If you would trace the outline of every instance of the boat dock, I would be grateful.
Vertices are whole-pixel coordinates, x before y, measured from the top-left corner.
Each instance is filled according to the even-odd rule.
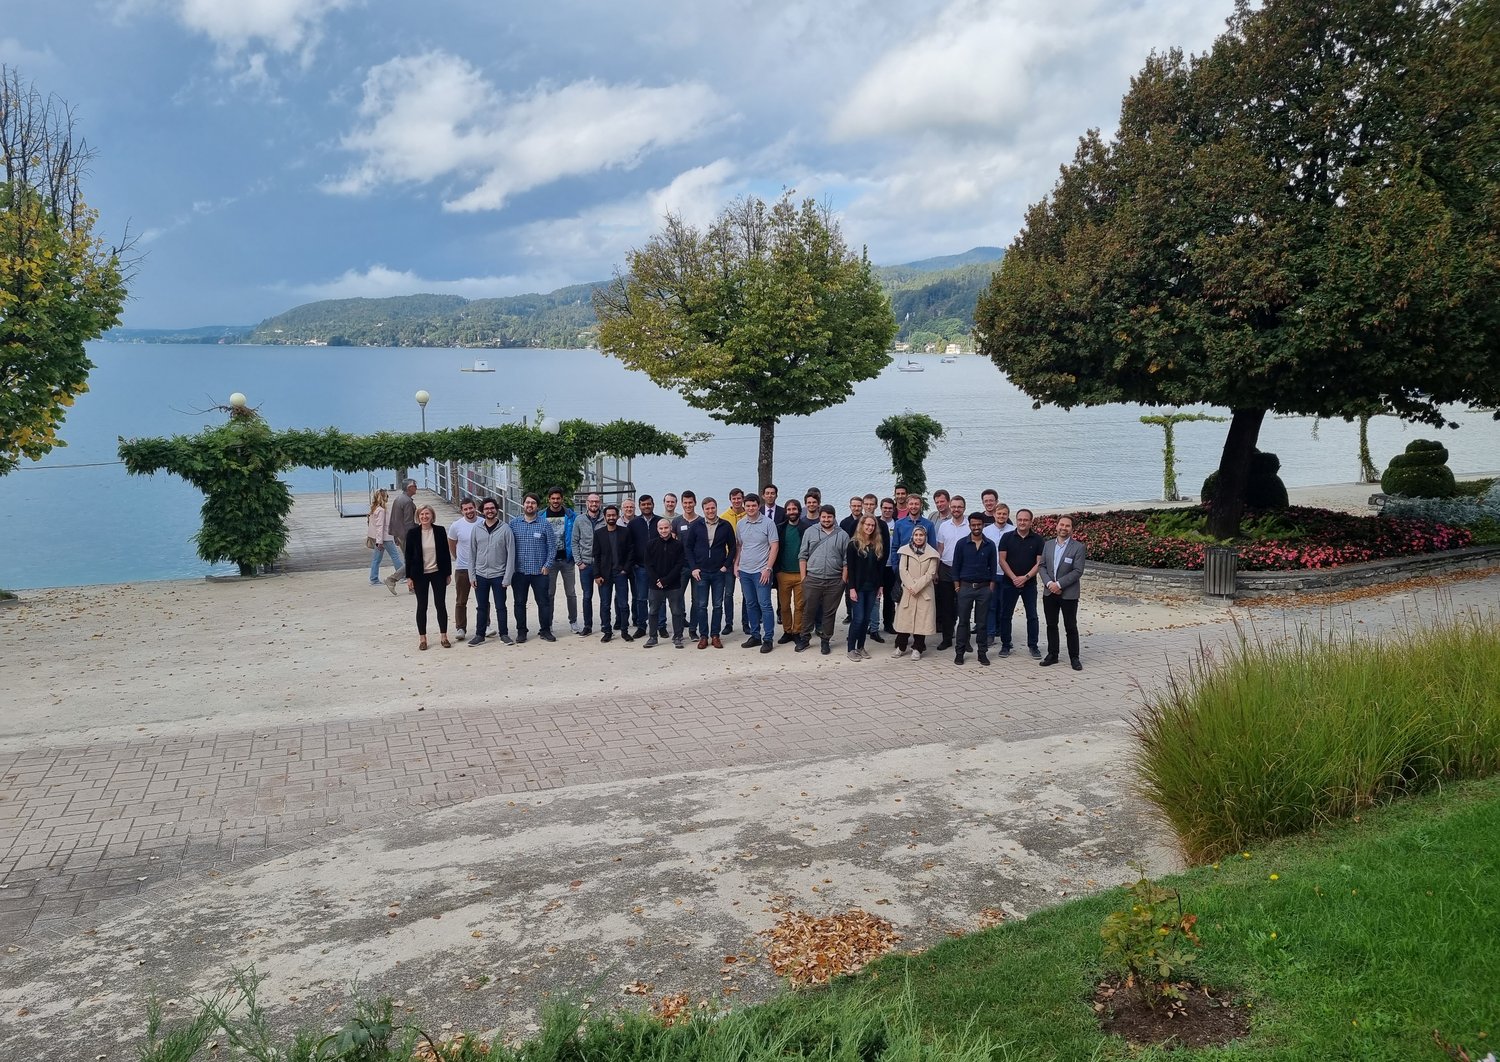
[[[288,541],[279,569],[285,572],[344,570],[366,568],[370,562],[370,551],[364,547],[366,520],[363,512],[357,516],[341,516],[338,505],[338,495],[331,493],[295,494],[293,507],[288,517]],[[437,522],[445,526],[460,518],[458,508],[430,490],[419,489],[414,500],[417,506],[430,505],[437,512]],[[388,574],[389,561],[383,563],[382,574]]]

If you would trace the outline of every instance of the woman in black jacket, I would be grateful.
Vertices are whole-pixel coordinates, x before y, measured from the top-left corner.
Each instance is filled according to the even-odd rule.
[[[429,649],[426,636],[429,589],[432,593],[438,620],[441,646],[446,648],[453,646],[447,635],[448,621],[446,590],[452,576],[452,559],[445,528],[435,523],[435,512],[431,506],[424,505],[417,509],[417,526],[408,531],[404,545],[409,588],[415,591],[417,599],[416,618],[420,650]]]
[[[868,659],[870,654],[864,649],[872,609],[877,605],[885,565],[883,543],[878,531],[878,522],[872,514],[861,517],[846,553],[844,580],[849,593],[853,615],[847,639],[848,655],[851,660]]]

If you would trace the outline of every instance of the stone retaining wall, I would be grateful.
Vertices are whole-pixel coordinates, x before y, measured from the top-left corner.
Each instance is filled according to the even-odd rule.
[[[1241,598],[1278,596],[1296,593],[1325,593],[1397,581],[1420,576],[1480,569],[1500,565],[1500,546],[1481,546],[1443,552],[1345,565],[1335,568],[1286,571],[1242,571],[1237,574],[1236,596]],[[1203,571],[1137,568],[1089,561],[1086,570],[1085,581],[1099,580],[1114,588],[1155,596],[1194,596],[1202,593]]]

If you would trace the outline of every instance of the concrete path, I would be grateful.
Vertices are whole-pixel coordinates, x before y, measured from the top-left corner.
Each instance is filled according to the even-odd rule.
[[[946,654],[912,664],[873,644],[877,659],[855,664],[838,655],[652,649],[560,634],[560,642],[414,652],[408,598],[365,587],[361,572],[300,574],[233,584],[187,583],[45,591],[0,615],[10,702],[0,725],[0,1055],[68,1043],[77,1056],[129,1057],[151,991],[181,1000],[225,982],[232,968],[252,963],[270,976],[265,998],[282,1024],[317,1020],[357,974],[370,991],[395,993],[427,1024],[526,1031],[546,990],[566,990],[611,1004],[641,1002],[618,987],[755,999],[775,990],[754,937],[785,906],[822,913],[858,905],[890,917],[912,947],[974,925],[986,908],[1018,917],[1049,901],[1123,880],[1133,857],[1160,871],[1175,864],[1167,839],[1128,790],[1126,718],[1132,705],[1202,648],[1217,652],[1247,623],[1273,637],[1305,628],[1385,631],[1437,613],[1500,611],[1500,576],[1322,608],[1254,613],[1096,595],[1085,604],[1085,672],[1038,668],[1027,655],[957,669]]]

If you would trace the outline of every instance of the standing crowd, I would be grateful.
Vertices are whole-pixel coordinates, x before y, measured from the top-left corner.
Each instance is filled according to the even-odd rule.
[[[522,516],[503,522],[495,499],[462,499],[459,519],[444,529],[431,506],[415,506],[416,481],[408,480],[392,502],[379,490],[372,502],[367,531],[371,584],[378,587],[381,556],[389,556],[396,570],[384,580],[393,595],[402,580],[416,597],[419,649],[427,650],[428,611],[436,612],[441,647],[450,647],[447,587],[454,585],[455,636],[479,647],[492,636],[508,645],[527,641],[529,600],[534,602],[537,638],[551,642],[558,582],[562,583],[570,630],[581,637],[594,634],[596,606],[601,642],[642,640],[648,649],[670,636],[673,646],[724,649],[723,638],[741,630],[744,648],[770,653],[778,643],[806,652],[816,636],[822,654],[829,655],[841,609],[849,660],[869,659],[867,644],[894,636],[893,656],[921,660],[936,636],[935,652],[953,651],[958,666],[972,653],[985,666],[998,635],[1000,657],[1013,654],[1013,612],[1021,603],[1026,623],[1025,649],[1045,667],[1060,663],[1060,622],[1071,668],[1082,670],[1076,614],[1087,550],[1072,534],[1072,518],[1059,517],[1055,538],[1044,540],[1033,531],[1033,513],[1022,507],[1013,515],[992,488],[981,492],[981,508],[968,511],[965,497],[935,490],[929,517],[924,499],[897,483],[892,497],[852,496],[842,520],[816,487],[781,505],[774,484],[757,495],[735,488],[722,512],[716,498],[666,492],[661,515],[649,493],[605,506],[599,494],[588,494],[582,513],[567,507],[561,490],[525,496]],[[1039,596],[1048,638],[1044,655],[1040,642]],[[474,636],[467,634],[469,597],[475,601]]]

